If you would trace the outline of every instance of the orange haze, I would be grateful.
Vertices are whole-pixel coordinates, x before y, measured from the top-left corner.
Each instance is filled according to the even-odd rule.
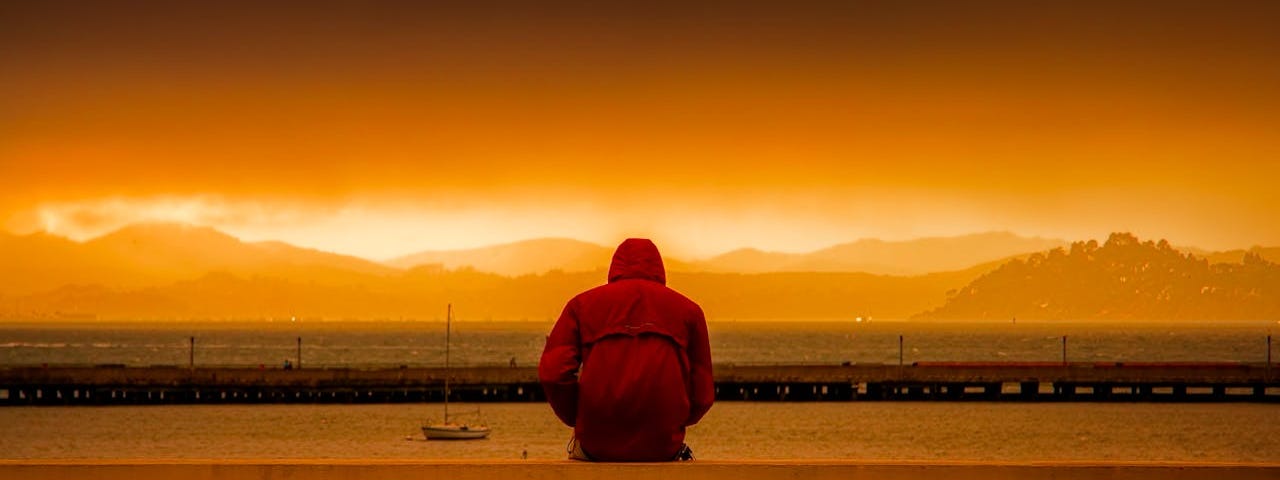
[[[639,2],[627,5],[527,2],[54,2],[7,2],[0,11],[0,221],[11,232],[44,230],[82,240],[141,220],[174,220],[209,225],[250,240],[273,239],[381,260],[429,248],[461,248],[550,235],[608,243],[642,234],[683,255],[708,255],[743,246],[801,252],[865,236],[893,239],[999,230],[1059,238],[1098,238],[1116,229],[1216,249],[1280,243],[1276,181],[1280,173],[1280,6],[1274,2],[899,2]]]

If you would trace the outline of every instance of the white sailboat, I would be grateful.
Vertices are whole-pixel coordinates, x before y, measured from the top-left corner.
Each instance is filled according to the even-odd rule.
[[[451,303],[447,308],[446,324],[445,380],[444,395],[444,418],[443,423],[427,424],[421,427],[426,440],[458,440],[487,438],[491,431],[488,425],[451,422],[449,412],[449,379],[451,372],[449,361],[451,322]]]

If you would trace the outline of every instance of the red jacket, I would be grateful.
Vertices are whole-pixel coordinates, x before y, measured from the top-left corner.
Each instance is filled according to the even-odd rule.
[[[615,252],[606,285],[583,292],[569,301],[550,334],[539,364],[539,377],[555,414],[571,428],[583,449],[592,459],[606,461],[672,461],[683,443],[686,427],[697,423],[710,408],[715,397],[706,322],[699,306],[679,293],[665,286],[665,272],[657,247],[647,239],[626,239]]]

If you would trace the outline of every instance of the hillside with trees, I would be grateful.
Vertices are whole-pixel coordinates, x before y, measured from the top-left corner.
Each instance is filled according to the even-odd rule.
[[[1219,263],[1175,249],[1165,240],[1144,242],[1129,233],[1114,233],[1101,246],[1095,241],[1073,243],[1068,249],[1060,248],[1010,261],[960,288],[948,293],[945,304],[915,317],[923,319],[1155,320],[1247,320],[1280,318],[1280,265],[1270,262],[1256,251],[1244,252],[1239,263]]]

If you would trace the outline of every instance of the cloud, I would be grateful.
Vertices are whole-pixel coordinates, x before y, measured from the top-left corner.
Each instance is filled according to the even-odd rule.
[[[226,229],[240,229],[271,225],[286,227],[302,223],[319,214],[318,207],[302,207],[295,205],[267,205],[252,201],[231,201],[215,195],[194,196],[156,196],[136,198],[116,197],[79,201],[41,203],[32,209],[32,213],[24,216],[35,218],[36,229],[81,241],[104,234],[130,224],[154,222],[170,222],[211,226]]]

